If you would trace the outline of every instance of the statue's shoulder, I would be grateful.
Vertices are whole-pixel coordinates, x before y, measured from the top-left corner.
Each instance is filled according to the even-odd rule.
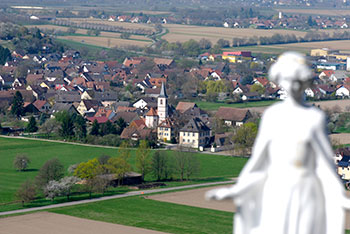
[[[281,116],[285,116],[287,114],[285,113],[290,113],[292,107],[283,102],[278,102],[268,107],[264,112],[262,117],[265,119],[273,120],[273,121],[277,118],[281,118]],[[305,120],[310,119],[318,122],[318,120],[320,121],[324,121],[326,117],[325,113],[317,107],[311,106],[306,105],[304,108],[299,108],[294,110],[294,115],[297,111],[300,115],[305,117]]]
[[[323,111],[318,108],[314,106],[310,106],[309,108],[310,116],[312,115],[313,118],[314,116],[314,118],[322,120],[322,121],[326,119],[326,115]]]

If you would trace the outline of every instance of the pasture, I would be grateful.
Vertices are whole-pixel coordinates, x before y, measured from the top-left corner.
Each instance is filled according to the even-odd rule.
[[[68,27],[53,25],[26,25],[27,28],[39,28],[41,30],[52,30],[56,31],[67,32],[68,28]],[[83,34],[87,35],[87,31],[89,30],[83,29],[79,29],[77,28],[75,33],[78,34]]]
[[[281,11],[282,13],[293,14],[298,14],[315,15],[319,15],[336,16],[345,16],[350,15],[350,10],[343,9],[339,10],[341,9],[278,9],[277,7],[276,11]]]
[[[157,201],[145,198],[141,196],[137,196],[87,204],[62,208],[53,209],[52,212],[100,221],[120,224],[161,231],[171,233],[232,233],[232,212],[228,212],[208,209]]]
[[[127,11],[124,13],[131,13],[138,14],[142,13],[148,15],[167,15],[171,14],[171,12],[163,11],[158,11],[142,10],[136,10],[138,11],[132,10],[134,11]]]
[[[77,23],[88,23],[101,24],[113,26],[122,27],[128,29],[143,29],[155,31],[155,28],[150,24],[143,24],[135,23],[112,21],[105,20],[92,18],[63,18],[61,19],[66,20]]]
[[[120,33],[101,31],[99,36],[91,36],[86,34],[88,30],[84,29],[76,29],[76,33],[72,34],[60,36],[56,38],[63,40],[67,40],[87,45],[91,45],[101,47],[107,48],[118,47],[131,46],[133,45],[142,47],[150,45],[152,41],[149,39],[141,35],[131,35],[129,39],[120,39]],[[26,27],[32,28],[36,27],[42,30],[53,30],[60,31],[63,33],[67,33],[68,27],[53,25],[30,25]]]
[[[278,101],[276,100],[271,100],[269,101],[255,101],[239,103],[231,103],[233,104],[215,102],[197,101],[195,102],[198,106],[200,108],[207,111],[215,111],[219,109],[221,107],[243,108],[260,107],[266,107]]]
[[[62,36],[56,37],[59,39],[68,40],[81,43],[83,44],[87,44],[101,47],[110,48],[117,47],[134,46],[138,46],[142,47],[147,46],[151,44],[151,41],[141,40],[124,39],[108,37],[100,36],[92,36],[94,37],[88,36],[75,36],[71,35],[73,36]]]
[[[3,203],[11,202],[15,200],[15,193],[23,182],[28,179],[34,179],[42,165],[48,160],[56,157],[60,160],[66,169],[71,165],[85,161],[102,155],[103,154],[113,157],[118,156],[118,149],[91,146],[75,145],[63,143],[41,141],[26,139],[17,139],[0,137],[0,210],[20,209],[20,204],[13,205],[6,207]],[[191,183],[198,183],[208,181],[222,180],[228,178],[236,177],[247,160],[246,158],[229,157],[225,156],[195,153],[200,162],[201,172],[195,177],[193,181],[188,181],[182,182],[178,181],[170,182],[169,185],[174,186],[179,185],[183,185]],[[27,170],[23,172],[16,171],[13,166],[13,160],[17,154],[27,154],[31,161]],[[130,163],[135,171],[135,149],[131,149],[131,154]],[[148,181],[155,180],[151,174],[144,178]],[[167,154],[172,155],[176,152],[167,150]],[[176,173],[173,178],[178,179]],[[37,206],[41,204],[31,204]],[[115,191],[119,193],[121,191]],[[43,199],[42,204],[45,200]],[[46,205],[48,201],[46,200]]]
[[[209,39],[212,43],[216,43],[220,39],[225,39],[231,42],[233,37],[237,37],[241,38],[245,37],[262,36],[271,36],[277,33],[284,35],[290,34],[294,34],[297,36],[303,36],[307,33],[303,31],[271,29],[271,30],[258,29],[246,28],[235,28],[213,27],[198,26],[190,25],[170,24],[162,25],[169,30],[169,33],[162,37],[164,39],[170,42],[177,42],[175,41],[184,42],[193,39],[198,41],[203,38]]]
[[[205,191],[219,187],[209,187],[183,191],[174,192],[148,196],[141,196],[125,198],[93,203],[50,210],[55,213],[70,215],[82,218],[126,225],[173,233],[232,233],[232,221],[235,208],[230,200],[218,202],[204,200]],[[347,229],[346,233],[349,233],[350,225],[350,213],[346,212],[345,228]]]
[[[339,50],[344,53],[350,53],[349,40],[333,40],[331,41],[308,42],[298,43],[279,44],[273,45],[250,46],[236,47],[232,48],[224,49],[224,51],[241,50],[246,50],[251,51],[255,53],[280,54],[287,51],[297,51],[305,54],[310,52],[311,49],[324,48],[328,48],[332,49]],[[331,31],[326,31],[329,32]]]

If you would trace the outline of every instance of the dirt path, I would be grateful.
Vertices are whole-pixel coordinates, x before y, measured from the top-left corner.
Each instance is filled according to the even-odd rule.
[[[217,188],[228,187],[226,186],[219,186],[217,187],[211,187],[195,189],[191,190],[174,192],[170,193],[154,195],[149,196],[146,198],[161,201],[174,203],[191,206],[219,210],[231,212],[235,211],[234,203],[230,200],[220,201],[209,201],[205,200],[204,196],[207,191]]]
[[[128,192],[124,194],[108,196],[91,199],[76,201],[57,204],[31,208],[15,210],[10,211],[0,212],[0,217],[5,215],[18,214],[28,212],[39,211],[54,208],[71,206],[75,205],[84,204],[101,201],[120,198],[140,195],[143,194],[145,195],[154,193],[170,191],[176,190],[196,188],[206,186],[212,186],[217,185],[230,184],[236,181],[236,178],[233,178],[229,181],[216,182],[197,184],[187,185],[174,187],[164,188],[145,190],[141,190]]]
[[[109,234],[113,233],[134,234],[162,234],[163,232],[156,231],[110,223],[79,218],[71,216],[45,212],[40,212],[31,214],[30,214],[0,219],[0,234],[71,234]]]
[[[346,144],[350,144],[350,133],[340,133],[338,134],[333,134],[329,135],[332,142],[336,143],[337,145],[341,144],[339,145]]]

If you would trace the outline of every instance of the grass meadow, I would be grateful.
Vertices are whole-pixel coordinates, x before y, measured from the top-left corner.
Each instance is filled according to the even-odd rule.
[[[55,157],[61,161],[66,169],[71,165],[85,161],[105,154],[113,157],[118,156],[118,150],[116,149],[98,147],[75,145],[63,143],[50,142],[22,139],[4,138],[0,136],[0,211],[20,209],[21,205],[18,203],[11,204],[16,200],[15,193],[23,182],[28,179],[34,179],[42,165],[48,160]],[[190,181],[180,181],[176,180],[172,182],[165,182],[169,186],[176,186],[194,183],[220,181],[237,176],[247,160],[246,158],[232,157],[217,155],[194,153],[199,157],[201,172]],[[23,172],[16,171],[13,166],[13,160],[17,154],[27,154],[31,161],[27,170]],[[28,204],[26,208],[34,206],[39,206],[53,204],[44,199],[40,199],[35,202]],[[113,188],[109,193],[109,195],[121,193],[121,192],[130,191],[125,188]],[[135,149],[131,149],[131,154],[130,163],[135,171]],[[78,194],[71,199],[79,200],[87,198],[88,194]],[[155,180],[151,174],[144,178],[148,181]],[[55,200],[55,203],[64,202],[64,198]],[[168,154],[174,154],[174,151],[167,151]],[[176,173],[173,178],[178,179]],[[93,196],[100,196],[98,193]]]
[[[258,107],[262,107],[271,105],[276,102],[278,101],[276,100],[271,100],[267,101],[255,101],[239,103],[232,103],[232,104],[216,102],[196,101],[197,106],[202,109],[208,111],[215,111],[219,109],[221,107],[243,108]]]
[[[158,201],[147,199],[141,196],[117,199],[93,203],[68,207],[49,210],[51,212],[95,220],[126,225],[172,233],[232,233],[232,227],[233,213],[229,212],[208,209],[188,206]]]

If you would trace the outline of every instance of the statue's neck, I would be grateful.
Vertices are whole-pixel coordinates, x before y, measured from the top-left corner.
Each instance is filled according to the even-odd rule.
[[[291,105],[296,106],[305,106],[304,98],[302,97],[298,97],[288,96],[285,100],[285,102]]]

